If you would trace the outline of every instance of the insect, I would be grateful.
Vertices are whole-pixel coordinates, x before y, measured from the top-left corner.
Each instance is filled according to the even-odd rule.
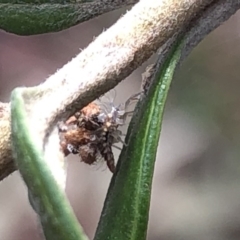
[[[125,103],[115,106],[111,100],[110,103],[105,103],[101,100],[92,102],[82,109],[78,111],[64,123],[62,121],[58,126],[61,140],[60,143],[65,156],[69,155],[70,153],[79,155],[82,161],[90,165],[94,164],[103,158],[112,174],[115,170],[115,162],[112,147],[121,149],[113,144],[120,143],[125,144],[122,139],[123,135],[122,131],[117,128],[125,124],[127,117],[134,111],[127,111],[128,107],[139,98],[140,94],[139,93],[130,97]]]

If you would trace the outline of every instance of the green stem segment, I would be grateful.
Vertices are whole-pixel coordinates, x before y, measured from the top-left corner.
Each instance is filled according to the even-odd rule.
[[[26,112],[22,95],[24,90],[20,89],[17,89],[13,91],[11,98],[11,113],[12,135],[13,153],[19,170],[28,188],[30,201],[36,211],[39,215],[41,224],[42,224],[44,234],[47,240],[87,240],[87,238],[83,232],[68,202],[62,189],[59,187],[46,163],[42,150],[38,148],[38,144],[34,143],[35,136],[30,127],[34,123],[31,123]]]
[[[168,92],[176,67],[181,55],[181,48],[182,44],[177,44],[173,49],[168,56],[160,70],[155,76],[155,79],[147,94],[139,104],[138,103],[136,114],[133,118],[130,124],[127,139],[127,147],[124,147],[119,159],[116,173],[113,177],[108,191],[101,217],[94,240],[145,240],[146,238],[151,192],[152,178],[161,128],[164,108]]]

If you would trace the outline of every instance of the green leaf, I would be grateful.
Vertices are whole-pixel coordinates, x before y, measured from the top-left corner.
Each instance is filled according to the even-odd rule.
[[[130,4],[126,1],[121,1],[108,3],[106,2],[101,3],[97,0],[0,0],[0,28],[8,32],[23,35],[31,35],[38,34],[61,31],[70,27],[98,16],[102,14]]]
[[[133,117],[129,127],[128,134],[126,140],[128,146],[123,148],[117,167],[117,170],[112,179],[105,202],[101,217],[94,240],[146,240],[149,209],[151,192],[152,180],[156,155],[160,134],[164,108],[168,92],[174,73],[177,64],[181,54],[181,44],[177,44],[173,49],[157,74],[154,81],[145,97],[138,103],[136,113]]]
[[[38,214],[41,222],[44,234],[47,240],[86,240],[87,238],[80,227],[69,203],[67,200],[63,191],[57,183],[46,163],[43,152],[37,141],[38,137],[31,131],[34,124],[28,116],[26,109],[27,109],[22,96],[24,91],[20,88],[13,91],[11,98],[11,119],[12,135],[13,155],[16,161],[19,170],[28,188],[30,201],[33,207]]]
[[[65,4],[56,3],[50,4],[18,4],[0,3],[0,28],[6,31],[17,34],[22,35],[29,35],[60,31],[75,25],[81,22],[88,20],[89,18],[81,18],[80,17],[78,4],[67,3]]]

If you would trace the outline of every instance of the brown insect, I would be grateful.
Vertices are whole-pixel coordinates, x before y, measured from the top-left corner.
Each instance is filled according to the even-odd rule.
[[[127,107],[134,101],[138,99],[139,94],[136,94],[131,97],[123,104],[121,104],[117,107],[110,103],[110,109],[106,109],[106,105],[96,102],[92,102],[69,118],[65,123],[59,123],[59,129],[61,141],[61,146],[65,156],[69,155],[71,153],[80,155],[82,161],[91,165],[101,159],[105,160],[110,171],[115,172],[115,165],[114,156],[112,151],[112,147],[119,148],[113,144],[120,142],[124,144],[122,138],[123,134],[117,127],[124,125],[126,119],[132,112],[127,112]]]

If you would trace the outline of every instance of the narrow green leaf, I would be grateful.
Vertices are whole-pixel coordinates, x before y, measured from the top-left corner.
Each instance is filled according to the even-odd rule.
[[[101,217],[94,240],[146,240],[152,180],[156,155],[166,99],[176,66],[181,54],[181,44],[177,44],[171,52],[158,73],[146,96],[138,103],[136,113],[130,124],[126,142],[128,146],[123,149],[117,166],[117,170],[112,179],[105,202]]]
[[[86,18],[80,19],[80,15],[78,11],[78,4],[66,3],[68,4],[18,4],[0,3],[0,28],[8,32],[9,32],[21,35],[29,35],[60,31],[75,25],[82,21],[89,20]]]
[[[64,193],[55,180],[50,170],[47,166],[42,150],[34,141],[35,137],[33,132],[30,131],[30,126],[33,124],[28,117],[22,96],[23,90],[21,89],[17,89],[13,91],[11,98],[11,114],[12,134],[13,154],[20,172],[28,188],[30,201],[38,214],[42,225],[44,234],[47,240],[86,240],[87,238],[82,231],[69,203],[66,198]]]
[[[33,35],[60,31],[76,25],[105,13],[112,11],[130,4],[130,2],[126,0],[122,1],[103,1],[102,3],[97,0],[0,0],[0,28],[8,32],[20,35]]]

